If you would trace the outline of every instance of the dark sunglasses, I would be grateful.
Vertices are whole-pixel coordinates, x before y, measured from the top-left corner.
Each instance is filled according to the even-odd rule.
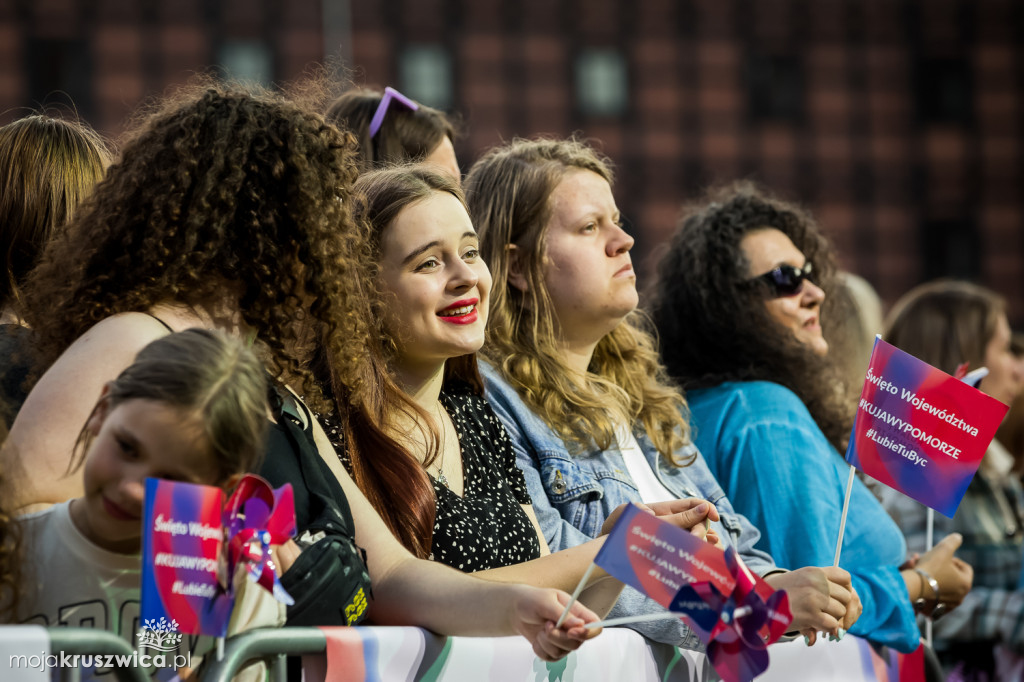
[[[746,281],[744,284],[754,286],[764,284],[772,286],[775,297],[790,297],[802,292],[804,280],[814,281],[811,277],[813,267],[812,263],[808,262],[801,268],[797,268],[791,265],[783,264],[768,272]]]

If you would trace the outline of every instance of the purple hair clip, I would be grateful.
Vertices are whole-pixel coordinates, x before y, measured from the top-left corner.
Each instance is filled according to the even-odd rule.
[[[418,111],[419,105],[415,102],[389,86],[385,88],[384,94],[371,120],[369,128],[369,132],[371,140],[378,133],[392,101],[396,101],[412,111]]]

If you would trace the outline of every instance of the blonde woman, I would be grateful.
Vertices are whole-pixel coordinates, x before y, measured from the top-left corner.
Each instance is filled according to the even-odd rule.
[[[636,324],[637,289],[629,252],[634,241],[622,228],[611,189],[612,175],[607,163],[589,146],[573,140],[518,141],[491,151],[474,166],[466,180],[470,211],[476,221],[483,255],[495,282],[486,355],[491,363],[482,367],[489,401],[508,429],[544,536],[553,551],[581,544],[607,530],[616,508],[626,502],[657,503],[677,498],[704,498],[715,507],[712,526],[726,545],[734,545],[749,566],[778,589],[787,589],[794,614],[793,628],[809,633],[849,628],[861,609],[846,572],[835,568],[806,568],[791,572],[778,571],[768,555],[753,549],[760,533],[736,512],[689,441],[684,396],[665,380],[651,337]],[[660,641],[686,644],[688,635],[677,620],[642,626],[645,634]],[[627,593],[619,600],[622,608],[638,612],[637,595]]]

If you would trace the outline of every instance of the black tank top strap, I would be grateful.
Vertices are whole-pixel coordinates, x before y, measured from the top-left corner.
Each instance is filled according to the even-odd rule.
[[[147,311],[139,311],[143,314],[148,316],[152,318],[158,322],[167,329],[170,333],[174,333],[176,331],[163,320],[159,317]]]

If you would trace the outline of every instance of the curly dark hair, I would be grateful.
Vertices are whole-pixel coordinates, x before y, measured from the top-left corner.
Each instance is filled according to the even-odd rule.
[[[67,231],[49,244],[27,287],[28,322],[36,332],[41,367],[45,367],[92,325],[116,313],[147,310],[166,300],[197,306],[215,305],[236,306],[244,323],[257,331],[272,375],[294,378],[315,405],[320,394],[303,363],[312,340],[322,340],[348,392],[358,392],[368,374],[361,357],[371,329],[368,300],[363,291],[369,252],[366,231],[350,217],[350,189],[357,176],[355,139],[324,120],[319,102],[202,79],[150,107],[124,142],[121,155]]]
[[[788,387],[800,397],[828,440],[843,452],[854,416],[841,370],[833,362],[806,348],[768,314],[760,288],[740,286],[748,277],[748,263],[739,245],[746,233],[772,227],[784,233],[813,265],[814,282],[828,294],[833,290],[836,268],[833,248],[810,216],[800,208],[772,197],[749,183],[739,183],[711,191],[703,201],[685,208],[678,227],[658,265],[656,281],[650,299],[651,316],[658,331],[662,357],[671,375],[687,389],[712,386],[729,381],[771,381]]]

